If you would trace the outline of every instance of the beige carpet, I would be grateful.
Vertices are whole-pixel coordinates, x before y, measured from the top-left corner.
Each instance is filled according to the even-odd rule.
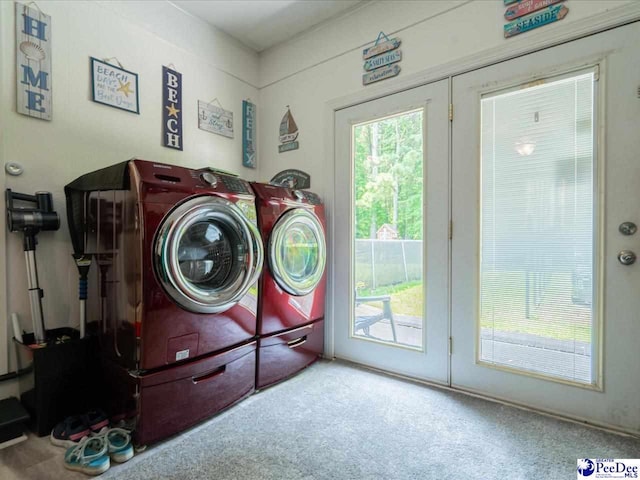
[[[640,458],[640,441],[467,396],[396,379],[338,362],[320,362],[286,382],[259,393],[203,424],[169,441],[149,449],[126,464],[114,466],[102,477],[126,480],[143,479],[431,479],[575,479],[577,458]]]

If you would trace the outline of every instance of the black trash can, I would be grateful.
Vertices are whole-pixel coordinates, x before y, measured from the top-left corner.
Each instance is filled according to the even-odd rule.
[[[78,330],[70,328],[60,328],[47,331],[47,345],[43,347],[32,346],[34,339],[33,334],[24,334],[22,343],[14,339],[18,353],[19,368],[22,373],[19,378],[21,398],[21,402],[31,416],[30,429],[40,436],[48,435],[56,424],[67,416],[84,413],[90,409],[101,406],[104,397],[102,376],[98,353],[99,345],[97,337],[91,336],[80,339]]]

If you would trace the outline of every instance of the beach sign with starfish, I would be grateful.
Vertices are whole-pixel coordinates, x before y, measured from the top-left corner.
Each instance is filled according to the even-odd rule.
[[[92,85],[92,101],[138,114],[139,114],[138,75],[123,68],[119,61],[115,58],[100,60],[90,56],[91,63]],[[114,59],[118,66],[107,62]]]
[[[178,150],[183,150],[182,111],[182,74],[166,66],[162,66],[162,78],[163,100],[162,104],[163,120],[163,130],[162,134],[163,140],[163,146]]]

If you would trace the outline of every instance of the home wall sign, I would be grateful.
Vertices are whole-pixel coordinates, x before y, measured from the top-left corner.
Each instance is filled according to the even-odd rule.
[[[45,120],[52,120],[51,40],[52,34],[51,17],[43,13],[38,7],[32,8],[16,2],[15,7],[16,31],[16,52],[17,96],[16,101],[17,112],[28,116]]]
[[[162,77],[163,99],[162,103],[163,121],[163,145],[166,147],[179,150],[183,150],[182,112],[182,74],[168,67],[162,66]]]
[[[278,173],[270,180],[270,184],[288,187],[289,188],[303,189],[310,188],[311,184],[310,179],[310,175],[300,170],[292,169],[288,169]]]
[[[568,14],[569,10],[565,5],[553,5],[530,15],[524,16],[514,21],[504,25],[504,37],[507,38],[544,26],[562,19]]]
[[[101,60],[90,56],[91,65],[92,87],[92,101],[134,113],[139,114],[138,74],[132,72],[124,69],[120,63],[115,57]],[[107,63],[114,60],[118,66]]]
[[[199,129],[230,138],[233,138],[233,112],[223,108],[220,102],[216,98],[208,102],[198,100],[198,127]],[[218,106],[214,105],[216,102]]]
[[[520,17],[537,11],[541,9],[565,1],[563,0],[524,0],[510,7],[505,11],[504,16],[506,20],[513,20]]]
[[[401,43],[400,39],[396,38],[389,39],[383,32],[380,32],[373,47],[370,47],[363,50],[363,58],[365,62],[363,66],[365,72],[362,77],[362,81],[365,86],[372,83],[397,76],[400,72],[401,68],[397,63],[402,60],[402,53],[398,48]],[[384,37],[385,41],[381,42]]]
[[[279,131],[279,139],[281,144],[278,146],[279,153],[298,149],[300,144],[296,140],[299,133],[297,125],[291,113],[288,104],[287,106],[287,111],[281,121]]]
[[[256,106],[248,100],[243,100],[242,104],[243,120],[242,147],[243,156],[242,161],[243,166],[250,168],[257,168],[257,161],[256,140],[257,136],[256,127],[257,127]]]

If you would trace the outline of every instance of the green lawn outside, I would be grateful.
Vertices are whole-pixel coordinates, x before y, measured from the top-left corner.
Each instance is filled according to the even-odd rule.
[[[481,328],[492,328],[496,331],[531,334],[559,340],[574,340],[588,343],[592,341],[592,314],[590,306],[574,304],[571,299],[571,275],[567,273],[548,275],[543,289],[540,289],[540,296],[537,302],[530,299],[529,319],[526,315],[526,278],[524,272],[501,272],[484,275],[483,292],[481,303]],[[411,282],[392,286],[378,288],[374,290],[358,289],[358,296],[391,295],[391,306],[394,313],[421,318],[423,314],[423,288],[421,282]],[[371,306],[381,308],[380,302],[371,302]]]

